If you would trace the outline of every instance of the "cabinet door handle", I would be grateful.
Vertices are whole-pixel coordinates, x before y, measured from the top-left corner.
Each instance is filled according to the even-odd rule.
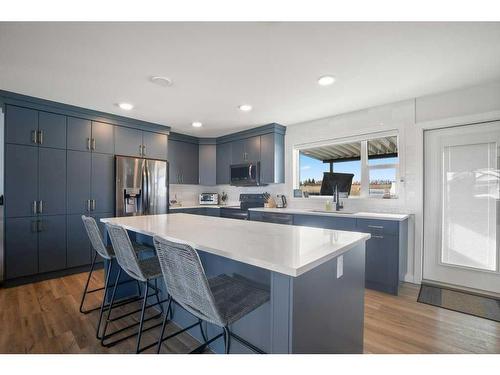
[[[38,213],[41,214],[43,213],[43,200],[40,200],[38,204]]]
[[[31,232],[34,233],[38,231],[38,220],[33,220],[31,223]]]
[[[36,130],[32,130],[31,134],[31,138],[32,142],[33,143],[37,144],[38,143],[37,132]]]
[[[39,130],[38,133],[38,142],[39,144],[43,144],[43,130]]]
[[[37,220],[37,232],[42,232],[44,229],[43,225],[43,221],[41,220]]]
[[[96,142],[95,138],[92,138],[92,142],[91,149],[94,150],[96,149]]]
[[[91,148],[91,139],[89,138],[85,139],[87,140],[87,149],[90,150]]]
[[[37,201],[33,201],[32,206],[32,212],[35,216],[37,213]]]
[[[145,156],[146,154],[145,149],[146,151],[146,149],[145,145],[142,145],[142,156]]]
[[[94,211],[95,211],[96,207],[96,200],[94,199],[92,200],[91,201],[91,210]]]
[[[139,155],[142,156],[142,145],[139,145]]]
[[[91,200],[89,199],[86,201],[87,205],[87,212],[90,212],[91,210],[91,202],[90,204]]]

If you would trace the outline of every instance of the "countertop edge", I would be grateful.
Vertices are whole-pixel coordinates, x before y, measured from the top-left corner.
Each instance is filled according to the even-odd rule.
[[[368,213],[364,212],[349,214],[345,213],[327,212],[319,212],[308,209],[282,208],[272,208],[259,207],[255,208],[249,208],[250,211],[277,213],[289,214],[322,216],[339,217],[351,218],[368,219],[379,220],[396,221],[400,222],[404,221],[408,219],[410,215],[408,214],[379,213]],[[388,215],[386,216],[376,216],[378,215]]]

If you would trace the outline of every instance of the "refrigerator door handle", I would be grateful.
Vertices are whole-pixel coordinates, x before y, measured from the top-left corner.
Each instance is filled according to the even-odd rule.
[[[147,212],[147,207],[146,198],[148,186],[147,187],[146,168],[146,164],[144,161],[142,167],[141,183],[141,187],[142,189],[141,194],[142,214],[148,213]]]
[[[151,175],[148,163],[146,161],[146,174],[148,187],[147,194],[147,206],[148,214],[150,214],[151,192]]]

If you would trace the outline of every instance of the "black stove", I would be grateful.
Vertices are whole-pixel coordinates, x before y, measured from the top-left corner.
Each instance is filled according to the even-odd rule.
[[[267,200],[267,194],[260,193],[258,194],[240,194],[240,206],[236,206],[222,207],[220,210],[220,216],[226,218],[230,218],[244,220],[248,219],[248,208],[264,207],[264,204]]]

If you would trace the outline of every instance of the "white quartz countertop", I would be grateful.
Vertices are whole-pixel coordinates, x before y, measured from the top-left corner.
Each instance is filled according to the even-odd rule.
[[[226,205],[222,206],[223,205],[209,205],[191,204],[193,205],[177,206],[170,206],[169,209],[170,210],[192,209],[193,208],[217,208],[226,207]],[[239,206],[239,202],[237,205]]]
[[[108,222],[120,225],[129,230],[150,236],[159,235],[169,240],[188,244],[198,250],[294,277],[298,276],[348,251],[356,245],[369,239],[371,235],[364,233],[352,232],[306,227],[212,217],[180,213],[173,215],[153,215],[100,219],[104,223]]]
[[[401,221],[408,219],[409,215],[405,214],[384,213],[364,212],[356,212],[342,211],[338,212],[332,211],[324,211],[318,212],[318,210],[310,209],[286,208],[251,208],[248,210],[256,211],[274,213],[294,214],[326,216],[347,217],[353,218],[374,219],[382,220]]]

